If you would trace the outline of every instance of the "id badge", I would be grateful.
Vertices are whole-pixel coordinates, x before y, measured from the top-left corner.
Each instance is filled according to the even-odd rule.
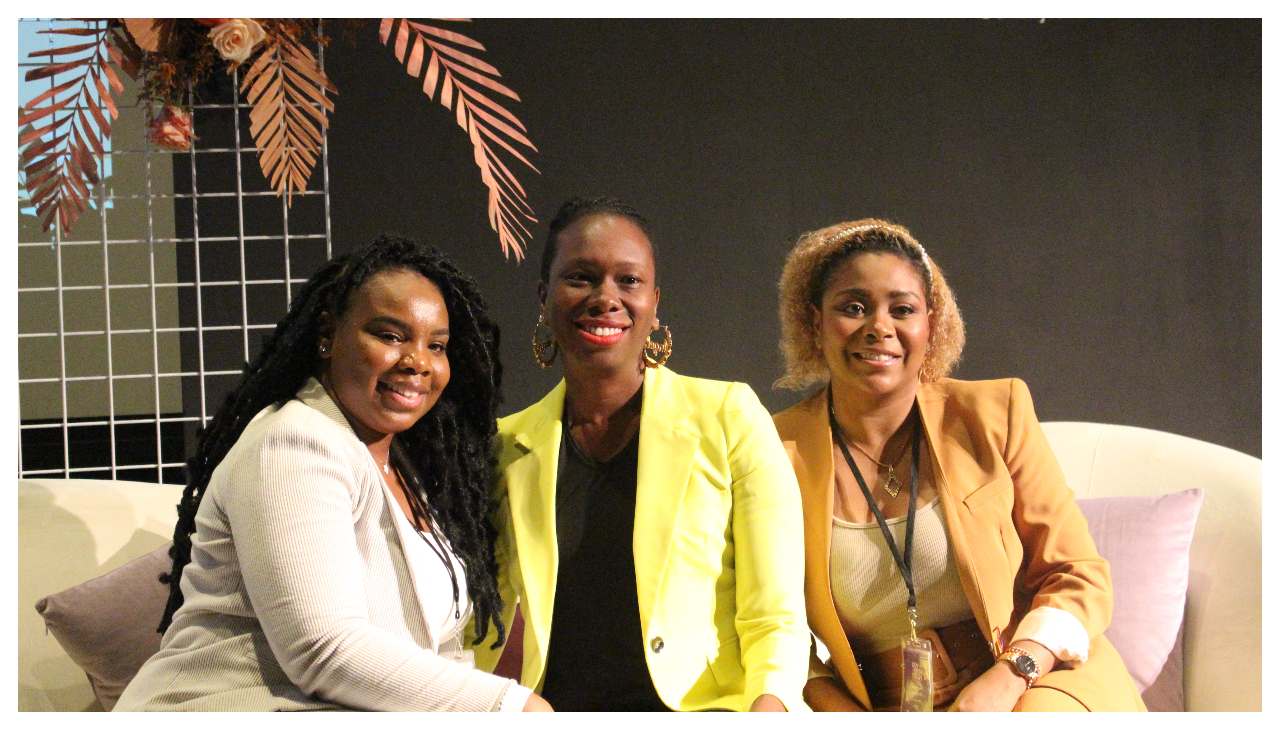
[[[929,640],[922,638],[904,638],[902,641],[903,681],[900,710],[904,712],[933,712],[933,695],[932,648]]]

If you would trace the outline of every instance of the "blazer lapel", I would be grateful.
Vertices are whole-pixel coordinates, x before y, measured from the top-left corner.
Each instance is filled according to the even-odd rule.
[[[692,412],[678,376],[662,367],[646,371],[639,437],[636,502],[633,535],[633,545],[639,609],[642,626],[646,631],[657,603],[681,504],[690,479],[700,439],[684,428],[683,423]]]
[[[833,447],[826,407],[826,387],[802,403],[804,423],[795,433],[795,447],[800,456],[801,472],[797,472],[804,508],[806,536],[815,536],[814,540],[806,542],[806,570],[811,578],[806,597],[809,619],[815,632],[823,636],[840,638],[842,646],[828,647],[836,658],[836,668],[846,686],[858,701],[870,709],[870,699],[834,604],[830,581],[830,555],[834,497]]]
[[[930,384],[922,384],[916,396],[927,441],[934,459],[934,470],[937,488],[944,513],[962,586],[978,624],[989,632],[986,638],[991,642],[989,612],[979,583],[974,556],[966,534],[960,512],[962,496],[952,484],[961,485],[974,478],[981,480],[983,475],[972,455],[974,450],[963,422],[958,420],[947,423],[944,419],[946,395]]]
[[[407,580],[416,600],[403,602],[407,628],[419,645],[434,651],[439,652],[439,637],[434,636],[421,606],[428,605],[415,573],[408,564],[408,540],[417,537],[405,535],[398,513],[400,508],[389,488],[383,479],[375,477],[376,481],[371,487],[382,495],[383,501],[384,519],[389,520],[396,539],[400,556],[403,561]],[[321,413],[340,426],[355,442],[359,440],[346,417],[318,380],[312,376],[295,397],[300,401]],[[378,473],[377,461],[366,450],[365,455],[370,463],[374,464],[374,474]]]
[[[525,656],[524,665],[545,668],[545,659],[549,642],[558,568],[558,555],[555,514],[555,492],[561,436],[565,385],[563,379],[556,388],[535,406],[536,412],[528,421],[528,426],[512,434],[516,448],[525,453],[507,465],[504,471],[515,529],[519,565],[526,605],[522,606],[526,629],[534,637],[533,648],[526,639],[525,650],[536,649],[536,656]],[[540,676],[535,678],[534,686],[541,682]]]

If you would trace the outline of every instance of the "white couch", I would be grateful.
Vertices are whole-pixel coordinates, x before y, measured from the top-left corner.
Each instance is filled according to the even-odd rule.
[[[33,606],[40,598],[102,575],[166,544],[171,538],[182,486],[117,481],[40,479],[19,481],[18,654],[18,709],[40,711],[102,710],[83,671],[69,658],[52,635],[46,632],[44,622]]]
[[[1193,488],[1206,490],[1191,546],[1186,612],[1183,625],[1184,693],[1187,711],[1262,711],[1262,599],[1261,498],[1262,460],[1203,441],[1143,428],[1075,422],[1050,422],[1042,425],[1070,485],[1078,497],[1098,497],[1170,494]]]
[[[1081,497],[1165,494],[1199,486],[1206,492],[1193,542],[1184,633],[1184,690],[1187,710],[1261,710],[1261,460],[1229,449],[1180,436],[1139,428],[1083,423],[1045,423],[1045,430],[1073,490]],[[83,673],[63,652],[33,607],[38,599],[103,574],[163,545],[171,537],[181,486],[87,480],[22,480],[19,484],[19,710],[101,710]]]

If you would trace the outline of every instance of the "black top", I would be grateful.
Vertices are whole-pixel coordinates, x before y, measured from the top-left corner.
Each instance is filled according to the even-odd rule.
[[[566,429],[561,445],[556,490],[556,520],[559,566],[546,671],[542,695],[557,711],[667,711],[653,686],[645,658],[645,646],[640,621],[632,545],[638,460],[638,434],[608,463],[598,463],[582,452]]]

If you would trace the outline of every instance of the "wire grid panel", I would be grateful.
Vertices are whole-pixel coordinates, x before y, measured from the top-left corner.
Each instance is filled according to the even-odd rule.
[[[289,304],[296,287],[331,256],[327,135],[308,191],[294,193],[292,208],[270,188],[259,168],[236,76],[219,78],[196,94],[193,115],[199,142],[190,152],[170,153],[151,146],[144,135],[145,111],[129,88],[118,102],[120,112],[93,200],[72,231],[41,232],[19,178],[19,389],[22,444],[18,476],[102,478],[185,483],[185,460],[193,451],[199,428],[206,425]],[[55,21],[20,21],[20,37],[47,39],[30,33]],[[22,63],[31,47],[20,49],[19,77],[37,63]],[[49,78],[30,97],[56,83]]]

